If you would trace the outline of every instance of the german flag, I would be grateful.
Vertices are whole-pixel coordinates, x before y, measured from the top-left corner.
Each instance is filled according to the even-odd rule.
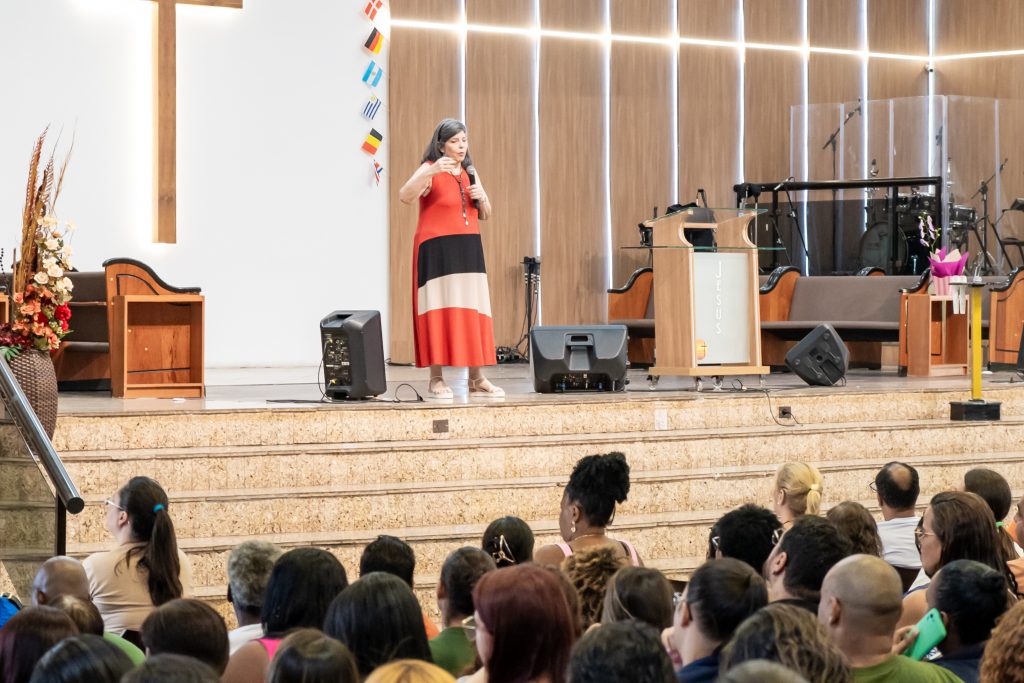
[[[382,141],[382,134],[375,129],[371,129],[370,133],[367,136],[361,148],[368,153],[372,155],[376,153]]]
[[[383,35],[374,27],[364,45],[372,54],[379,54],[383,45]]]

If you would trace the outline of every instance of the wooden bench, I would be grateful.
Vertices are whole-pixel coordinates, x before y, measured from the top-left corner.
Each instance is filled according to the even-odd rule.
[[[202,397],[205,393],[203,369],[203,317],[204,299],[199,288],[181,288],[168,285],[146,265],[133,259],[119,258],[104,262],[104,272],[68,273],[74,283],[71,326],[73,330],[54,357],[58,380],[64,390],[110,388],[115,397]]]

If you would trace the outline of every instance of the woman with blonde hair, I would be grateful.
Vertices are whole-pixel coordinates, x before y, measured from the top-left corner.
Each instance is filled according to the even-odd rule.
[[[782,465],[776,475],[773,491],[773,503],[774,511],[787,530],[797,518],[806,515],[820,515],[823,479],[819,471],[813,466],[800,462],[790,462]]]
[[[446,671],[438,666],[421,660],[409,659],[403,659],[386,664],[378,668],[366,679],[365,683],[454,683],[455,679]]]

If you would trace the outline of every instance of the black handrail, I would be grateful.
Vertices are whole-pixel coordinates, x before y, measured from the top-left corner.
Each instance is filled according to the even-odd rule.
[[[84,500],[69,475],[10,368],[6,360],[0,357],[0,392],[3,396],[7,410],[24,438],[30,450],[41,462],[56,491],[59,506],[74,514],[80,513],[84,508]],[[63,530],[58,528],[58,544],[62,543]],[[58,527],[61,526],[61,516],[58,510]]]

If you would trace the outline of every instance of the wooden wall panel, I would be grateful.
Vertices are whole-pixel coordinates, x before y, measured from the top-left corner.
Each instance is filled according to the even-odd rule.
[[[610,8],[611,30],[613,34],[638,35],[657,37],[667,37],[673,34],[672,17],[672,10],[675,0],[610,0]]]
[[[739,164],[740,122],[741,105],[739,87],[742,66],[738,50],[731,48],[712,48],[682,45],[679,54],[679,198],[691,197],[696,187],[705,187],[711,206],[726,207],[735,206],[735,195],[731,187],[743,177]],[[698,96],[694,96],[691,83],[702,82]]]
[[[458,23],[461,12],[462,0],[390,0],[390,10],[393,18],[428,21],[446,23]]]
[[[540,12],[541,26],[545,29],[556,30],[590,32],[600,32],[604,30],[606,3],[612,0],[540,0]]]
[[[936,54],[940,55],[985,52],[1020,49],[1022,42],[1021,32],[1024,28],[1024,4],[1017,0],[986,0],[982,2],[975,0],[943,0],[937,3],[936,30]]]
[[[680,36],[705,39],[724,40],[737,40],[741,3],[737,0],[677,0],[679,31]]]
[[[533,104],[533,41],[528,38],[486,33],[470,33],[467,40],[466,111],[471,153],[482,182],[492,200],[493,216],[481,224],[490,291],[496,345],[511,346],[518,342],[525,314],[523,298],[522,257],[536,255],[538,250],[535,240],[535,174]]]
[[[610,172],[612,239],[612,284],[621,286],[636,267],[647,264],[647,252],[620,249],[624,246],[637,246],[639,242],[637,223],[651,215],[652,207],[658,206],[660,214],[675,197],[673,171],[673,133],[676,124],[671,100],[665,94],[671,91],[675,50],[667,46],[631,43],[616,43],[612,45],[611,64],[610,137]]]
[[[768,182],[785,178],[790,175],[790,115],[792,106],[802,104],[803,58],[799,53],[759,50],[747,50],[744,79],[745,89],[744,113],[745,127],[744,152],[744,179],[754,182]]]
[[[532,26],[534,22],[534,0],[469,0],[466,4],[467,19],[468,23],[476,23],[490,25],[525,27]]]
[[[928,56],[928,16],[927,9],[929,0],[868,0],[868,34],[870,51]]]
[[[419,165],[422,153],[438,121],[447,116],[459,116],[461,59],[458,36],[450,32],[395,28],[392,32],[388,76],[389,98],[389,139],[385,141],[389,155],[386,163],[390,188],[390,244],[389,248],[390,288],[390,359],[397,364],[414,362],[412,322],[412,247],[418,212],[418,205],[404,205],[398,199],[398,190]]]
[[[745,38],[747,42],[795,45],[801,45],[803,41],[803,28],[801,24],[802,8],[802,0],[756,0],[756,2],[744,2],[744,16]]]
[[[868,100],[875,100],[902,97],[913,97],[926,96],[928,92],[928,81],[925,69],[925,61],[912,61],[891,59],[871,58],[868,64]]]
[[[847,49],[861,49],[863,44],[861,13],[862,0],[808,0],[807,5],[809,42],[811,46]]]
[[[540,50],[540,144],[542,292],[542,315],[544,324],[586,324],[606,319],[606,209],[604,175],[604,46],[589,41],[543,38]]]
[[[809,58],[808,71],[808,103],[825,103],[854,102],[862,96],[864,79],[863,62],[859,57],[832,54],[812,53]]]

